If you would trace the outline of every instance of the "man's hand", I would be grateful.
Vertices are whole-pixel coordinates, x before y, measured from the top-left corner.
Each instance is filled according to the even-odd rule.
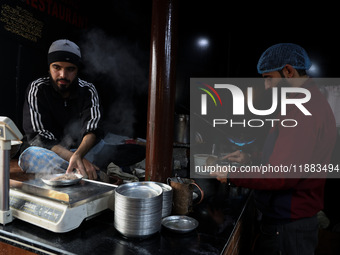
[[[225,159],[231,162],[236,162],[240,164],[247,164],[251,162],[251,160],[250,155],[239,150],[228,154],[220,159],[221,160],[225,160]],[[220,172],[214,171],[216,172],[211,172],[210,175],[216,177],[217,180],[223,183],[227,183],[227,180],[228,172]]]
[[[75,168],[78,173],[90,179],[97,180],[97,175],[96,170],[100,169],[84,158],[86,154],[94,145],[97,137],[93,133],[89,133],[84,136],[82,141],[78,148],[74,153],[65,148],[60,145],[56,145],[51,148],[52,152],[53,151],[65,160],[69,161],[69,165],[67,169],[66,173],[72,173]]]
[[[77,171],[77,172],[85,177],[87,177],[92,180],[96,180],[97,179],[97,175],[96,171],[100,169],[87,160],[83,158],[82,158],[76,153],[74,153],[71,157],[69,161],[69,165],[67,169],[66,173],[71,173],[75,168]]]
[[[228,161],[235,162],[242,164],[249,164],[247,163],[251,162],[251,158],[250,158],[249,154],[243,152],[239,150],[234,152],[233,152],[223,157],[222,159],[227,159]]]

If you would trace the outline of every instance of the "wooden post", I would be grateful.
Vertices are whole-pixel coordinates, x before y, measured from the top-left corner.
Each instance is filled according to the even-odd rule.
[[[147,123],[146,170],[145,180],[161,182],[165,182],[167,177],[172,175],[173,128],[174,124],[174,107],[176,83],[175,68],[176,68],[177,28],[177,0],[153,0],[152,15],[151,41],[150,58],[149,89],[148,114]]]

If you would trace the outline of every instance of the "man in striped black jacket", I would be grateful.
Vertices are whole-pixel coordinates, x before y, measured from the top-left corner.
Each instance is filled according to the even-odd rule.
[[[49,72],[49,76],[33,81],[27,89],[23,113],[23,127],[30,147],[30,154],[35,154],[35,160],[29,157],[21,157],[19,164],[25,169],[25,159],[38,167],[42,167],[39,160],[47,155],[53,155],[57,154],[67,165],[67,173],[71,172],[75,169],[84,176],[88,176],[89,179],[97,179],[98,166],[83,157],[96,145],[103,133],[99,126],[101,114],[98,94],[93,84],[87,82],[78,78],[78,72],[81,61],[81,55],[79,47],[74,43],[68,40],[64,39],[53,42],[49,49],[48,56]]]

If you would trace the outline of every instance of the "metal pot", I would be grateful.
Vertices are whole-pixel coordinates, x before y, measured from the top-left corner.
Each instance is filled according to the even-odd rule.
[[[159,231],[161,227],[163,191],[162,187],[154,183],[148,182],[135,182],[131,183],[127,183],[120,186],[115,189],[114,225],[117,230],[126,237],[147,237]]]
[[[181,143],[189,144],[190,142],[190,120],[189,115],[181,114],[175,114],[174,125],[174,142]]]

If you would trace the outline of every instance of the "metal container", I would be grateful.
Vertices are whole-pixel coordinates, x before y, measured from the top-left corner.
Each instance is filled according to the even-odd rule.
[[[197,185],[193,179],[176,177],[171,177],[173,178],[168,178],[167,180],[169,184],[173,189],[173,206],[172,213],[178,215],[184,215],[188,214],[192,211],[194,195],[194,186],[196,187],[200,194],[200,199],[197,203],[197,204],[201,203],[204,197],[204,193],[202,189],[201,189],[199,185]]]
[[[175,115],[174,124],[174,142],[188,144],[190,143],[190,122],[189,115],[181,114]]]
[[[191,231],[198,227],[199,224],[197,220],[193,218],[187,216],[179,215],[172,215],[174,216],[169,216],[164,218],[162,221],[162,225],[166,228],[174,232],[179,233],[186,233]]]
[[[161,227],[162,210],[163,190],[159,185],[151,182],[134,182],[132,183],[127,183],[120,186],[115,189],[115,195],[114,226],[120,233],[127,237],[147,237],[159,231]]]
[[[67,176],[68,174],[53,174],[51,175],[47,175],[42,178],[41,178],[44,183],[51,186],[68,186],[76,184],[83,178],[83,176],[79,174],[69,174],[70,175],[74,175],[74,179],[68,179],[54,180],[55,178],[63,176]]]
[[[162,212],[162,218],[163,218],[170,215],[172,210],[172,206],[173,190],[171,186],[167,184],[158,182],[151,182],[149,183],[154,183],[160,186],[163,190],[163,195]]]

